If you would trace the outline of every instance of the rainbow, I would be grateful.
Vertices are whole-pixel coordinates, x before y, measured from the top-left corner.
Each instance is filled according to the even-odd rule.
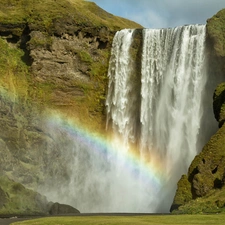
[[[81,144],[92,150],[94,154],[100,154],[106,156],[110,156],[110,160],[118,160],[124,164],[123,168],[127,169],[127,172],[132,173],[132,176],[136,177],[140,175],[145,181],[151,184],[152,188],[160,188],[162,184],[164,175],[162,173],[163,162],[155,159],[158,157],[151,156],[151,161],[141,160],[139,155],[137,152],[139,151],[130,151],[124,152],[117,148],[113,147],[113,140],[90,131],[86,128],[80,126],[71,118],[66,117],[61,113],[52,110],[50,114],[48,111],[48,116],[45,118],[46,122],[50,129],[61,129]]]
[[[123,168],[136,179],[137,177],[141,175],[142,179],[148,183],[150,183],[152,189],[160,189],[167,178],[163,174],[165,163],[159,160],[157,156],[151,155],[151,161],[143,160],[140,159],[140,155],[138,149],[133,149],[135,150],[125,152],[120,149],[113,144],[114,139],[107,136],[103,136],[92,131],[85,127],[83,127],[71,117],[65,116],[62,112],[54,110],[47,109],[43,114],[44,123],[52,130],[61,129],[81,144],[92,150],[94,154],[99,154],[105,156],[109,156],[111,160],[116,160],[123,163]],[[3,87],[0,87],[0,93],[3,98],[7,99],[12,102],[19,104],[20,100],[19,99],[20,94],[10,91]]]

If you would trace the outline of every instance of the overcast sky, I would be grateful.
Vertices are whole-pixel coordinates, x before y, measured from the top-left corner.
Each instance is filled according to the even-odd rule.
[[[179,26],[189,24],[206,24],[206,20],[211,17],[215,14],[221,9],[225,8],[225,0],[89,0],[94,2],[102,8],[111,13],[115,15],[127,18],[136,22],[147,28],[163,28]]]

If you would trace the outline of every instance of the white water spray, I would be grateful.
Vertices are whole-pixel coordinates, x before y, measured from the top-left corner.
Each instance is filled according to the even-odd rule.
[[[151,190],[152,192],[148,197],[149,209],[152,212],[163,212],[168,211],[172,201],[176,187],[176,184],[181,175],[187,172],[187,168],[194,157],[200,149],[197,149],[198,143],[198,137],[203,110],[202,100],[207,77],[205,59],[205,26],[194,25],[196,26],[187,26],[170,29],[153,30],[147,29],[143,30],[143,42],[141,90],[141,108],[139,118],[139,127],[133,117],[135,110],[138,105],[134,104],[139,94],[137,89],[134,98],[131,92],[133,83],[129,81],[132,73],[136,73],[136,71],[132,71],[132,57],[129,51],[132,40],[131,30],[123,30],[117,33],[114,41],[110,63],[109,76],[110,80],[109,85],[109,90],[106,104],[108,111],[108,120],[111,121],[114,134],[122,139],[123,146],[120,145],[116,148],[129,150],[129,143],[133,141],[140,143],[137,148],[141,155],[140,160],[147,161],[151,164],[155,165],[161,162],[162,173],[160,190]],[[143,197],[139,202],[137,198],[136,204],[143,205]],[[135,190],[135,194],[140,194],[139,190]],[[140,133],[135,130],[140,128]],[[138,182],[143,182],[140,178]]]

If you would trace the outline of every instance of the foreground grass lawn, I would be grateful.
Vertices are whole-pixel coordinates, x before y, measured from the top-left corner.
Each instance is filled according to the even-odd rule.
[[[13,225],[124,225],[122,224],[129,225],[163,225],[167,224],[180,225],[200,225],[198,224],[205,225],[209,224],[212,225],[225,225],[225,214],[216,214],[214,215],[168,215],[136,216],[86,216],[64,217],[52,217],[36,219],[22,222],[13,223]]]

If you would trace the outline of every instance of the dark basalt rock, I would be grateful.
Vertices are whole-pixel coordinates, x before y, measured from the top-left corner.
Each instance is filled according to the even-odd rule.
[[[216,89],[213,97],[214,101],[213,102],[213,106],[214,114],[216,119],[219,123],[219,128],[220,126],[221,128],[225,121],[225,83],[221,83]]]
[[[55,203],[53,203],[50,208],[49,210],[49,214],[52,215],[58,215],[62,214],[60,215],[71,214],[76,214],[80,213],[79,210],[78,210],[75,208],[69,205],[63,204],[61,204],[57,202]]]

